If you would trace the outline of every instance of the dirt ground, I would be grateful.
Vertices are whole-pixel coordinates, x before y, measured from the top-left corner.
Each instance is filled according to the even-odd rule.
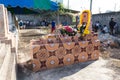
[[[18,75],[17,73],[18,80],[120,80],[120,50],[118,46],[117,48],[111,47],[101,47],[101,52],[99,60],[94,61],[90,61],[82,63],[75,64],[58,68],[54,68],[54,69],[40,71],[35,73],[26,69],[25,69],[18,65]],[[49,34],[48,29],[26,29],[24,30],[20,30],[19,33],[19,43],[18,58],[18,64],[22,65],[22,64],[30,59],[30,40],[33,39],[38,39],[43,35]]]
[[[30,40],[34,39],[38,39],[43,36],[49,33],[51,31],[48,29],[40,28],[42,29],[27,29],[19,30],[19,37],[18,50],[18,63],[22,63],[28,61],[30,58],[30,54],[29,56],[30,52]]]

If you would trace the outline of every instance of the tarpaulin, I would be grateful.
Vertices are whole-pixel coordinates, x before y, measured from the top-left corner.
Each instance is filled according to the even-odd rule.
[[[43,10],[58,10],[58,4],[50,0],[0,0],[0,4],[4,4],[7,8],[9,6],[14,7],[18,7],[16,6],[22,7],[31,8]]]

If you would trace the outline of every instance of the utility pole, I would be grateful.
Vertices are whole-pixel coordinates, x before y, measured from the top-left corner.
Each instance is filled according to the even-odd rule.
[[[69,8],[69,0],[68,1],[68,10]]]
[[[67,25],[69,24],[69,20],[68,22],[69,18],[68,20],[69,16],[67,14]],[[68,9],[68,14],[69,12],[69,0],[68,1],[67,5]]]
[[[90,10],[92,14],[92,0],[90,0]]]
[[[57,11],[57,24],[59,25],[60,24],[59,15],[59,8]],[[56,0],[57,5],[59,3],[58,0]]]

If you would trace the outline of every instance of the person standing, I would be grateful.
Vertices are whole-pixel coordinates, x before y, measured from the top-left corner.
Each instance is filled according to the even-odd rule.
[[[99,27],[100,29],[100,25],[99,21],[96,21],[94,29],[95,32],[98,32]]]
[[[76,28],[78,26],[79,22],[79,16],[77,14],[76,19]]]
[[[110,23],[109,21],[110,33],[111,34],[113,35],[113,31],[116,24],[116,21],[115,23],[114,18],[111,18]]]
[[[23,29],[23,22],[24,21],[20,20],[19,25],[20,29]]]
[[[51,29],[51,33],[53,33],[55,29],[56,23],[55,25],[55,21],[52,21],[51,26],[52,26]]]

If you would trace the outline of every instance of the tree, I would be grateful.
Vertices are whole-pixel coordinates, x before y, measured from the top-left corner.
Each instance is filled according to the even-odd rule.
[[[58,3],[59,8],[58,11],[60,14],[63,13],[64,13],[64,7],[62,3]]]

